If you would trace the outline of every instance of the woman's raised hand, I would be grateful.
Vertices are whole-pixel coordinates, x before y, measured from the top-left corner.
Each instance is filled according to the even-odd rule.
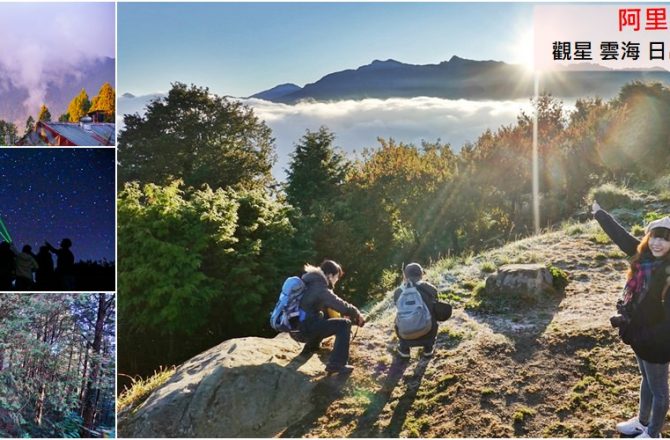
[[[598,211],[602,210],[601,206],[599,205],[597,201],[594,200],[593,204],[592,205],[592,214],[595,215]]]

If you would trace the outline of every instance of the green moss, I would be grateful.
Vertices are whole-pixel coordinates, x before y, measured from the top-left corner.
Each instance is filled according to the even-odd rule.
[[[611,259],[621,259],[626,257],[626,255],[621,251],[617,249],[615,249],[606,253],[607,257]]]
[[[443,301],[450,302],[455,302],[459,303],[463,301],[463,297],[460,295],[454,292],[439,292],[438,295],[438,299]]]
[[[611,243],[611,241],[608,235],[604,232],[600,230],[596,232],[588,239],[592,242],[596,244],[600,244],[603,245]]]
[[[523,406],[522,406],[515,411],[512,417],[514,424],[521,424],[525,422],[525,421],[536,413],[533,409]]]
[[[576,433],[575,429],[571,426],[561,422],[557,422],[559,423],[554,423],[547,427],[543,432],[543,437],[575,437]]]
[[[485,388],[480,391],[482,396],[485,397],[489,397],[495,394],[495,390],[492,388]]]
[[[550,272],[552,276],[552,284],[555,289],[561,291],[568,285],[569,281],[569,276],[567,272],[557,267],[552,265],[548,265],[547,268]]]
[[[431,424],[431,419],[428,417],[423,417],[416,419],[410,416],[408,416],[405,421],[403,428],[407,437],[412,438],[417,438],[422,437],[425,432],[430,428]]]

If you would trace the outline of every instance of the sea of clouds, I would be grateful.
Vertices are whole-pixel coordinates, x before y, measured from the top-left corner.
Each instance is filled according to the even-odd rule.
[[[255,99],[242,99],[244,103],[254,109],[254,113],[272,129],[277,151],[278,160],[273,169],[273,175],[282,181],[290,159],[289,155],[307,130],[317,131],[321,126],[325,126],[335,133],[335,145],[350,155],[360,152],[365,148],[380,146],[376,138],[393,139],[398,142],[410,143],[419,146],[423,140],[430,142],[438,140],[450,144],[453,150],[458,151],[466,142],[474,141],[488,129],[495,130],[504,125],[514,123],[521,111],[531,112],[531,101],[487,101],[453,100],[427,97],[405,98],[350,100],[331,102],[303,102],[295,104],[284,104]],[[142,114],[146,105],[152,100],[162,98],[161,93],[136,97],[120,96],[118,103],[117,129],[123,130],[123,114],[132,113]]]

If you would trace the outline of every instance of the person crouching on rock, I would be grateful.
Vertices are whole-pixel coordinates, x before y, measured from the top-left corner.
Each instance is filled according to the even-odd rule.
[[[332,290],[337,282],[344,274],[340,265],[331,260],[325,260],[318,268],[307,264],[304,269],[306,273],[302,277],[305,287],[305,291],[300,304],[301,309],[306,313],[305,319],[300,323],[299,329],[306,342],[302,354],[309,354],[319,349],[321,341],[327,337],[335,335],[335,340],[332,352],[326,366],[326,371],[330,373],[350,373],[354,367],[348,364],[350,336],[352,322],[357,325],[362,327],[366,321],[363,316],[355,306],[346,302],[336,295]],[[323,311],[328,308],[332,309],[349,318],[327,318]]]
[[[437,288],[431,284],[422,280],[424,272],[421,266],[417,263],[410,263],[403,270],[403,285],[394,291],[394,302],[398,310],[395,328],[399,341],[397,348],[397,355],[403,358],[411,358],[410,347],[423,347],[423,357],[432,357],[438,328],[437,321],[435,317],[434,305],[437,300]],[[407,297],[410,295],[416,295],[416,291],[420,296],[430,315],[425,317],[417,316],[427,311],[412,307],[411,316],[407,320],[411,322],[410,326],[415,326],[418,322],[420,327],[424,327],[424,330],[406,330],[415,335],[404,334],[405,326],[402,316],[406,298],[412,304],[416,303],[418,298]],[[422,320],[426,321],[424,325],[419,324]],[[414,287],[416,290],[408,290]]]
[[[670,285],[670,216],[653,221],[647,226],[645,235],[640,241],[630,234],[594,201],[592,209],[595,218],[612,240],[623,252],[632,257],[623,296],[617,304],[618,314],[610,319],[613,326],[619,329],[619,334],[623,342],[631,346],[636,355],[642,378],[640,389],[639,408],[638,415],[625,422],[617,423],[616,430],[627,436],[634,436],[642,438],[656,438],[660,437],[669,407],[669,389],[668,376],[670,357],[670,296],[668,292]]]

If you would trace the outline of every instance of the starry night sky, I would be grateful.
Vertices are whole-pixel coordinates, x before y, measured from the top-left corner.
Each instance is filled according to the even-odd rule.
[[[55,247],[59,247],[61,239],[70,237],[75,260],[114,260],[115,238],[115,166],[114,149],[100,148],[95,149],[53,148],[43,149],[14,148],[0,150],[0,215],[19,252],[25,243],[31,245],[35,254],[46,239]]]

